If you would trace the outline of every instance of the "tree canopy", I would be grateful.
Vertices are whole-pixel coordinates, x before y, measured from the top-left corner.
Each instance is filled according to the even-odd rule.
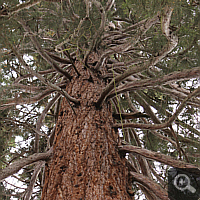
[[[113,128],[118,131],[121,141],[118,146],[120,152],[125,153],[132,181],[132,187],[129,192],[138,200],[143,193],[150,200],[151,190],[160,199],[167,194],[167,172],[170,167],[198,168],[200,159],[200,120],[199,116],[200,98],[200,10],[200,1],[172,0],[110,0],[106,1],[88,0],[9,0],[1,1],[0,20],[0,140],[0,195],[2,199],[19,198],[35,199],[40,198],[44,182],[44,163],[52,154],[52,143],[61,103],[65,98],[75,114],[75,108],[79,103],[79,99],[69,95],[65,90],[72,78],[82,76],[76,66],[76,62],[81,62],[93,75],[104,81],[106,85],[97,101],[93,102],[98,110],[102,105],[106,101],[112,102],[114,123]],[[10,176],[19,183],[14,186],[10,179],[4,179]]]

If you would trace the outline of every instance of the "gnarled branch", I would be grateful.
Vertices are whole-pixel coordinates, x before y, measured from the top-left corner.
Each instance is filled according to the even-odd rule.
[[[1,181],[11,175],[16,173],[21,169],[26,166],[35,162],[43,160],[47,160],[51,157],[53,150],[54,149],[50,149],[48,152],[44,153],[37,153],[30,156],[26,158],[23,158],[14,162],[10,165],[3,169],[0,169],[0,181]]]
[[[158,152],[154,152],[146,149],[144,149],[140,147],[129,145],[125,145],[123,146],[119,146],[119,150],[122,151],[130,152],[135,153],[150,159],[151,160],[157,161],[173,167],[180,168],[194,168],[198,169],[198,167],[189,163],[187,163],[183,161],[177,160],[169,156]]]
[[[167,191],[165,190],[159,185],[149,178],[141,174],[134,172],[131,171],[130,173],[133,177],[135,181],[141,184],[150,190],[154,192],[153,193],[161,199],[164,200],[169,200]]]

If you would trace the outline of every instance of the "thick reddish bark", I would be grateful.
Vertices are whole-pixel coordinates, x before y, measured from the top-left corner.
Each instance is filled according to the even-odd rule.
[[[56,132],[54,142],[54,154],[52,159],[46,167],[45,183],[42,194],[42,200],[78,199],[95,200],[106,200],[113,199],[117,200],[122,199],[132,199],[127,192],[128,182],[128,170],[125,164],[125,159],[120,157],[117,147],[118,145],[118,134],[112,129],[113,121],[111,109],[111,104],[108,102],[104,102],[101,109],[96,109],[93,102],[96,102],[105,86],[105,83],[92,75],[82,64],[76,63],[77,68],[82,75],[79,77],[73,78],[67,87],[68,94],[80,100],[80,105],[73,108],[75,109],[76,115],[74,114],[67,101],[63,100],[59,118],[56,128]]]

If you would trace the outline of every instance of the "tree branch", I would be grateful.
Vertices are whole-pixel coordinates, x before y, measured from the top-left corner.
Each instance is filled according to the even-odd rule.
[[[158,152],[154,152],[146,149],[144,149],[140,147],[129,145],[125,145],[123,146],[119,146],[119,150],[122,151],[130,152],[135,153],[150,159],[151,160],[157,161],[173,167],[180,168],[194,168],[198,169],[198,167],[189,163],[187,163],[183,161],[177,160],[169,156]]]
[[[143,175],[136,172],[132,172],[132,170],[130,173],[133,177],[135,181],[141,184],[147,188],[151,191],[153,191],[154,194],[158,197],[163,200],[169,200],[167,191],[165,190],[159,185],[149,178]]]
[[[30,200],[31,198],[31,196],[33,192],[34,185],[37,179],[39,173],[40,173],[42,166],[46,163],[43,161],[41,161],[37,163],[34,168],[34,172],[33,173],[29,184],[25,192],[24,199],[25,200]]]
[[[170,126],[175,119],[177,118],[180,113],[184,108],[188,100],[195,96],[199,93],[200,93],[200,86],[185,98],[179,106],[177,110],[175,112],[170,118],[167,122],[160,124],[149,124],[133,123],[129,123],[123,124],[124,129],[125,128],[130,127],[134,128],[149,129],[149,130],[162,129]],[[116,128],[121,128],[122,126],[122,124],[114,124],[113,127]]]
[[[163,21],[163,26],[165,27],[163,30],[163,31],[169,42],[168,43],[159,54],[158,56],[153,58],[152,61],[142,66],[133,67],[124,72],[123,74],[113,78],[113,79],[107,87],[105,88],[96,104],[96,107],[100,107],[106,97],[111,91],[113,88],[114,90],[114,85],[117,84],[128,77],[139,72],[141,72],[146,69],[147,69],[151,66],[154,66],[176,47],[178,43],[178,37],[174,35],[172,34],[174,33],[169,34],[169,25],[167,28],[167,24],[164,23],[166,21]],[[155,17],[150,20],[147,20],[143,27],[139,28],[143,31],[143,34],[154,24],[158,22],[159,18],[159,14],[158,13]],[[165,16],[162,18],[165,18],[165,20],[169,20],[171,19],[172,9],[167,7]]]
[[[147,103],[138,93],[134,92],[130,94],[135,97],[133,98],[143,107],[145,112],[150,116],[154,123],[156,123],[160,124],[161,122],[156,116],[149,105]],[[157,131],[151,130],[151,133],[155,135],[157,137],[161,139],[169,142],[176,148],[177,146],[176,147],[176,142],[175,142],[170,138],[163,135]],[[126,97],[128,101],[129,107],[133,109],[133,110],[137,109],[132,105],[131,99],[128,96],[128,94],[126,94]],[[168,135],[172,136],[172,134],[169,129],[163,129],[164,132]],[[142,118],[142,121],[146,124],[148,123],[146,119]],[[132,130],[134,131],[134,129],[129,129]]]
[[[15,6],[11,7],[11,8],[6,10],[6,13],[5,10],[2,14],[0,11],[0,16],[5,16],[3,17],[8,16],[10,16],[24,9],[28,9],[33,6],[43,1],[41,0],[31,0],[29,1],[24,3],[18,4]]]
[[[48,103],[40,116],[37,121],[36,126],[36,130],[39,131],[40,131],[40,129],[42,125],[42,123],[47,113],[52,106],[53,106],[60,96],[59,92],[58,94],[56,94],[54,98],[49,102]],[[35,152],[37,152],[38,154],[39,150],[39,135],[36,131],[35,138]]]
[[[184,71],[176,71],[158,78],[153,78],[141,80],[134,81],[130,83],[127,83],[118,87],[116,90],[117,93],[123,93],[127,91],[142,89],[147,89],[145,88],[153,87],[159,85],[163,85],[169,84],[174,81],[178,81],[187,80],[191,78],[196,78],[200,76],[200,67],[195,67],[195,68],[183,70]],[[115,91],[113,91],[109,94],[108,98],[112,98],[115,94]]]
[[[122,119],[133,119],[145,117],[143,118],[149,118],[149,115],[139,112],[135,112],[137,113],[123,113],[117,114],[119,113],[113,114],[113,116],[114,118],[120,120],[122,116]]]
[[[14,53],[17,57],[19,61],[27,71],[31,73],[32,75],[36,76],[39,80],[50,88],[55,90],[62,94],[67,100],[72,102],[76,104],[79,104],[79,101],[78,100],[74,98],[69,95],[68,94],[66,91],[54,84],[53,84],[47,80],[41,75],[34,70],[33,71],[29,65],[27,65],[27,64],[15,48],[8,40],[7,41],[11,47]]]
[[[32,42],[36,48],[38,52],[47,62],[48,63],[55,69],[60,73],[66,77],[67,77],[70,81],[72,77],[71,76],[66,70],[64,70],[58,66],[56,62],[44,51],[36,38],[34,34],[28,26],[26,26],[25,22],[22,20],[18,20],[18,23],[21,24],[25,31],[27,31],[29,34]]]
[[[15,124],[15,125],[22,126],[26,127],[28,130],[31,130],[35,132],[35,134],[37,134],[41,136],[46,137],[47,140],[48,138],[47,134],[40,132],[40,130],[38,130],[28,123],[24,122],[22,122],[18,120],[15,119],[15,120],[11,118],[4,118],[2,119],[6,121],[4,122],[8,121],[6,122],[11,122]]]
[[[140,27],[138,35],[136,37],[132,38],[129,40],[120,45],[116,45],[116,46],[111,48],[105,52],[104,52],[96,65],[96,70],[99,70],[104,59],[109,55],[115,53],[121,53],[128,50],[129,49],[137,44],[142,35],[144,35],[151,27],[152,26],[158,22],[159,22],[159,13],[151,19],[147,20],[145,20],[145,24],[144,24]]]
[[[114,87],[115,85],[116,84],[117,84],[128,77],[132,75],[142,71],[148,68],[150,66],[147,64],[143,65],[145,66],[141,66],[133,67],[129,69],[122,74],[119,75],[114,78],[115,79],[111,81],[110,84],[108,84],[101,94],[101,95],[97,102],[96,103],[96,107],[100,107],[106,97]]]
[[[30,156],[26,158],[23,158],[14,162],[10,165],[3,169],[0,169],[0,181],[1,181],[11,175],[16,173],[22,168],[28,165],[41,160],[47,160],[52,156],[53,150],[54,149],[50,149],[48,152],[44,153],[37,153]]]
[[[164,94],[166,94],[175,99],[179,101],[183,101],[187,96],[190,92],[191,91],[187,91],[187,93],[184,92],[177,89],[169,88],[161,86],[156,86],[155,89],[163,93]],[[200,107],[200,102],[198,98],[196,98],[194,99],[190,100],[189,99],[188,104],[198,107]],[[173,84],[168,85],[170,86]],[[199,95],[196,96],[199,97]]]
[[[106,21],[106,13],[101,3],[95,0],[92,0],[92,4],[93,2],[98,9],[100,13],[101,17],[101,23],[99,28],[98,31],[96,31],[93,37],[93,39],[90,45],[89,49],[86,53],[84,59],[84,63],[88,64],[87,63],[88,57],[92,51],[92,49],[93,51],[95,47],[97,42],[97,39],[100,37],[104,30]],[[86,18],[88,14],[87,12],[86,16]]]
[[[15,105],[29,104],[34,103],[40,100],[54,92],[55,92],[55,90],[49,89],[46,90],[42,92],[37,95],[33,96],[34,97],[23,98],[20,96],[15,98],[11,98],[6,100],[0,100],[0,110],[3,110],[5,106],[6,107],[9,107]]]

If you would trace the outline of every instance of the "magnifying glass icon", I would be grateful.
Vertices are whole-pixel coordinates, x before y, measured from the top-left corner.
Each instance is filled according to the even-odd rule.
[[[196,189],[190,185],[190,178],[185,174],[178,174],[174,179],[173,183],[176,188],[181,191],[185,191],[186,189],[190,191],[191,193],[195,193],[196,191]]]

